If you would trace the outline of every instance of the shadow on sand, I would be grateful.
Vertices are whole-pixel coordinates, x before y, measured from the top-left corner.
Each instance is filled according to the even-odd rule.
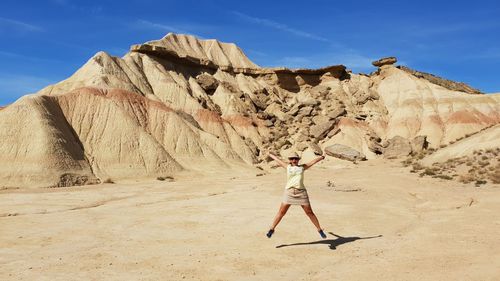
[[[338,238],[334,239],[328,239],[311,242],[296,243],[290,244],[284,244],[277,246],[276,247],[276,248],[280,248],[292,246],[311,245],[319,244],[323,244],[328,245],[331,250],[335,250],[337,246],[348,243],[363,239],[369,239],[382,237],[382,235],[367,237],[343,237],[333,233],[334,232],[328,232],[329,234],[334,236]]]

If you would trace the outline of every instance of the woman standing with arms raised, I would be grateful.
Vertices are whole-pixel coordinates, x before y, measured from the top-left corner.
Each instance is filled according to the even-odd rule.
[[[321,227],[319,222],[311,207],[306,189],[303,182],[304,178],[304,171],[325,158],[325,156],[321,156],[306,164],[298,165],[300,158],[297,153],[292,153],[288,158],[289,162],[288,164],[270,152],[269,156],[281,166],[287,170],[287,183],[285,187],[285,191],[283,201],[280,206],[279,210],[266,236],[269,238],[273,235],[275,228],[279,223],[288,210],[291,205],[300,205],[317,229],[322,238],[326,238],[326,235]]]

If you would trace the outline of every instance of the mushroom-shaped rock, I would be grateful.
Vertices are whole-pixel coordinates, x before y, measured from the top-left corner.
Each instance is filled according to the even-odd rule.
[[[348,146],[339,144],[335,144],[325,148],[325,151],[327,155],[346,160],[353,161],[366,160],[366,156],[360,152]]]
[[[397,58],[395,57],[384,57],[386,58],[382,58],[376,61],[372,62],[372,66],[373,65],[377,67],[380,67],[384,65],[391,65],[397,62]]]

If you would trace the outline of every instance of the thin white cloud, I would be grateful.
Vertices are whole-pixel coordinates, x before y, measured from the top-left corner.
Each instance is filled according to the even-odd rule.
[[[252,49],[245,50],[246,53],[252,54],[259,57],[267,57],[268,55],[267,53],[260,51]]]
[[[281,66],[285,66],[291,68],[307,68],[311,67],[312,62],[310,58],[299,56],[288,56],[280,59],[276,62]]]
[[[374,68],[371,63],[377,59],[369,57],[356,53],[346,53],[342,54],[337,54],[330,56],[331,62],[335,64],[344,64],[347,68],[352,69],[357,72],[360,71],[366,71]]]
[[[37,62],[44,62],[57,63],[61,63],[64,61],[53,59],[41,58],[37,57],[29,56],[21,54],[4,51],[0,51],[0,57],[8,58],[12,58],[18,60],[23,60]]]
[[[55,82],[46,78],[34,76],[26,75],[7,74],[3,73],[4,74],[0,74],[0,105],[5,105],[9,104],[13,102],[22,96],[28,94],[34,93],[51,84]]]
[[[433,37],[447,35],[454,35],[458,33],[471,32],[484,32],[490,30],[494,31],[500,27],[500,23],[497,21],[485,21],[483,22],[460,22],[441,24],[443,23],[430,23],[420,24],[400,25],[396,30],[402,33],[415,37]]]
[[[136,26],[147,29],[160,30],[164,32],[172,32],[180,34],[190,34],[194,35],[194,34],[186,30],[173,26],[159,23],[155,23],[150,21],[140,19],[136,21]]]
[[[45,30],[42,27],[26,23],[21,21],[0,17],[0,31],[2,27],[6,27],[9,31],[13,29],[26,31],[35,32],[40,32]]]
[[[232,11],[231,13],[243,19],[253,23],[283,31],[297,36],[314,40],[326,42],[330,42],[327,38],[311,33],[293,28],[288,26],[288,25],[273,21],[268,19],[253,17],[242,13],[237,11]]]
[[[104,10],[102,6],[85,6],[73,4],[72,1],[68,0],[51,0],[52,3],[59,6],[73,10],[87,13],[96,14],[100,13]]]

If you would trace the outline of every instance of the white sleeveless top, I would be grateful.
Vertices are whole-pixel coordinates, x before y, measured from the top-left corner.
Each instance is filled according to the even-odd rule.
[[[304,169],[303,165],[297,166],[288,165],[287,168],[287,183],[285,187],[285,189],[293,188],[300,189],[306,189],[303,183],[303,179]]]

